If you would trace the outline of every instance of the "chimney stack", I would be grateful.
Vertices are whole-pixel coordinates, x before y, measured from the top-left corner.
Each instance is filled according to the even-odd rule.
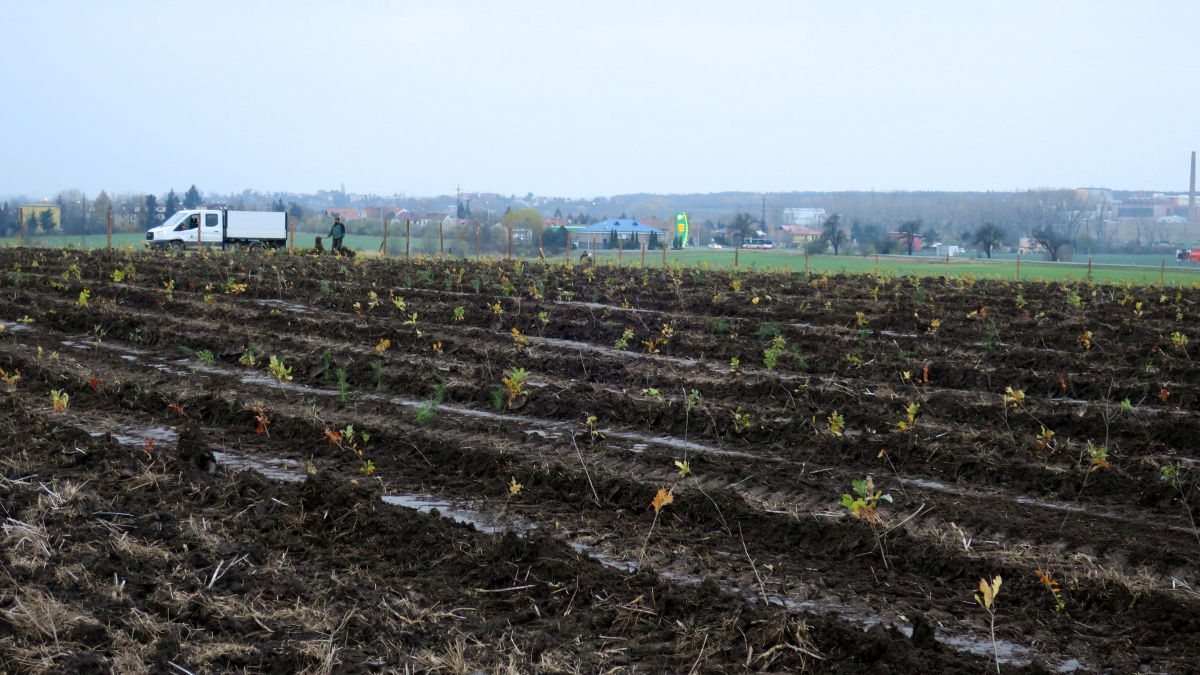
[[[1200,209],[1196,209],[1196,151],[1192,149],[1192,185],[1188,186],[1188,222],[1195,222],[1199,220]]]
[[[1196,201],[1196,151],[1192,151],[1191,156],[1191,171],[1190,178],[1188,220],[1194,223],[1198,220],[1197,214],[1200,212],[1197,208]]]

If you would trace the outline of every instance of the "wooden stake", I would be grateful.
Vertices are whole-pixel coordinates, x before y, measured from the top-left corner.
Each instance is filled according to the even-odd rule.
[[[410,258],[410,243],[411,223],[411,219],[406,219],[406,233],[405,256],[406,260]]]
[[[804,270],[806,275],[809,271],[809,253],[806,247],[805,252],[805,266]]]
[[[510,261],[512,258],[512,249],[513,235],[513,231],[512,227],[508,227],[508,244],[507,257]]]
[[[667,245],[665,241],[662,244],[662,263],[664,270],[667,266]]]
[[[23,214],[23,207],[19,206],[18,211],[18,217],[20,224],[20,246],[23,247],[25,246],[25,220]]]
[[[112,248],[112,213],[110,208],[106,213],[107,231],[107,248],[111,250]]]
[[[388,233],[388,225],[389,225],[387,216],[385,215],[383,219],[383,233],[382,254],[384,258],[388,257],[387,243]]]
[[[295,253],[294,239],[295,229],[295,216],[288,216],[289,222],[289,254],[294,255]],[[385,220],[385,229],[386,227],[386,218]]]
[[[737,268],[739,265],[739,254],[741,246],[740,245],[735,248],[734,268]]]
[[[641,267],[644,269],[645,265],[646,243],[641,243]]]
[[[1021,253],[1019,249],[1017,253],[1016,266],[1016,280],[1020,280],[1020,269]]]
[[[566,239],[566,251],[565,253],[568,264],[570,264],[572,256],[571,247],[571,232],[567,230]]]
[[[947,254],[945,262],[944,277],[948,282],[949,279],[948,269],[950,258],[949,252]]]
[[[1165,258],[1163,258],[1160,267],[1160,288],[1163,288],[1165,284]]]
[[[444,232],[443,221],[439,221],[439,257],[444,259]]]
[[[480,256],[481,232],[481,225],[477,219],[476,238],[476,243],[475,252],[477,260]]]
[[[538,249],[539,251],[538,258],[544,260],[543,239],[543,229],[539,229],[538,234]]]
[[[879,269],[879,255],[877,251],[875,254],[875,262],[874,275],[878,277]]]
[[[618,236],[618,264],[620,264],[622,260],[623,256],[623,240]]]
[[[1093,280],[1092,271],[1092,258],[1090,255],[1088,258],[1088,267],[1087,278],[1090,283]]]

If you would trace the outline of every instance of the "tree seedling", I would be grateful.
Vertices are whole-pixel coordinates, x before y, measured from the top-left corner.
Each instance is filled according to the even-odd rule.
[[[62,390],[51,390],[50,395],[53,410],[57,413],[62,413],[66,411],[69,401],[69,394]]]
[[[1041,582],[1051,593],[1055,602],[1055,612],[1061,612],[1065,607],[1065,601],[1062,594],[1059,582],[1053,579],[1048,575],[1039,570],[1034,572]]]
[[[1036,448],[1038,453],[1041,454],[1048,450],[1052,449],[1055,432],[1041,425],[1041,431],[1036,436]]]
[[[1187,494],[1181,477],[1184,470],[1183,464],[1178,462],[1174,463],[1167,462],[1161,469],[1160,480],[1168,481],[1179,491],[1180,499],[1184,506],[1188,514],[1193,528],[1193,532],[1197,539],[1200,544],[1200,530],[1197,529],[1193,513],[1187,501]]]
[[[512,367],[502,379],[507,397],[507,406],[511,408],[517,399],[528,394],[525,385],[529,375],[528,371],[522,368],[516,367]]]
[[[739,405],[732,413],[734,420],[734,427],[736,432],[740,433],[745,430],[750,428],[752,421],[751,415],[747,412],[743,412],[743,408]]]
[[[255,413],[255,417],[257,424],[255,432],[257,434],[263,434],[268,432],[266,428],[271,422],[266,414],[264,407],[260,406],[254,406],[251,410]]]
[[[902,433],[910,430],[915,427],[915,418],[920,406],[916,403],[912,403],[906,407],[907,419],[897,423],[897,427],[894,431],[897,433]]]
[[[614,345],[614,349],[618,351],[623,351],[627,349],[630,340],[634,338],[634,333],[631,329],[625,328],[622,336],[615,341]]]
[[[351,386],[348,381],[348,373],[343,369],[340,368],[335,370],[336,384],[339,400],[343,404],[348,404],[348,395],[351,390]]]
[[[594,445],[597,440],[602,440],[606,437],[603,432],[599,431],[598,426],[598,420],[597,416],[589,414],[585,414],[585,424],[588,429],[591,442]]]
[[[829,431],[836,436],[841,437],[844,427],[844,417],[835,410],[827,419],[828,427]]]
[[[415,418],[418,424],[424,424],[434,417],[436,412],[444,401],[447,389],[445,382],[440,382],[435,387],[434,395],[419,406],[416,412]]]
[[[513,347],[516,352],[521,353],[524,349],[528,347],[530,343],[530,339],[522,334],[520,330],[514,326],[510,329],[513,337]]]
[[[83,289],[80,293],[77,300],[76,305],[80,307],[84,307],[88,306],[88,303],[91,296],[91,291],[88,289]]]
[[[15,369],[11,375],[2,369],[0,369],[0,382],[3,383],[6,393],[14,393],[16,390],[16,383],[20,378],[20,371]]]
[[[855,495],[843,494],[841,505],[848,510],[851,516],[866,521],[871,527],[881,554],[885,569],[890,568],[882,541],[878,532],[879,516],[877,508],[880,501],[894,502],[891,495],[875,489],[872,476],[868,476],[864,479],[852,481],[852,488]]]
[[[523,490],[523,485],[515,480],[515,476],[510,476],[510,482],[507,487],[510,497],[518,495]]]
[[[384,338],[379,341],[379,342],[374,349],[377,354],[381,356],[390,348],[391,344],[390,339]]]
[[[356,433],[353,425],[348,425],[345,429],[338,431],[332,431],[326,428],[324,434],[330,444],[354,453],[359,459],[361,472],[368,476],[372,476],[376,469],[372,461],[364,458],[363,449],[356,443]],[[369,441],[369,435],[365,433],[360,435],[364,443]]]
[[[239,359],[239,362],[244,365],[250,367],[254,367],[257,363],[257,349],[255,345],[249,345],[248,347],[244,348],[243,353]]]
[[[771,345],[764,351],[764,365],[768,371],[772,371],[776,367],[779,358],[782,354],[786,346],[786,340],[781,334],[773,338]]]
[[[284,366],[284,357],[273,355],[270,358],[268,367],[270,375],[281,382],[291,381],[293,379],[291,374],[292,368]]]
[[[1025,398],[1025,393],[1021,390],[1014,390],[1011,386],[1006,388],[1003,398],[1003,402],[1008,406],[1014,408],[1018,408],[1023,402]]]
[[[1083,346],[1085,350],[1090,350],[1092,346],[1092,339],[1093,335],[1091,331],[1086,331],[1077,337],[1077,342]]]
[[[651,504],[655,511],[655,515],[639,557],[639,567],[644,559],[645,551],[647,547],[657,520],[663,507],[673,502],[673,488],[669,491],[663,488],[659,488]]]
[[[990,584],[982,578],[979,585],[980,591],[974,597],[978,604],[988,612],[990,620],[990,632],[997,674],[1000,674],[998,651],[995,640],[995,608],[994,603],[1002,583],[1002,579],[998,574]]]

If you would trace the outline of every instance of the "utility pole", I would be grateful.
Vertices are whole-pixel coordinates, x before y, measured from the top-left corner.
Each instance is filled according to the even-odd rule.
[[[760,228],[765,234],[767,231],[765,217],[765,203],[766,197],[764,193],[762,197],[762,202],[760,222]]]

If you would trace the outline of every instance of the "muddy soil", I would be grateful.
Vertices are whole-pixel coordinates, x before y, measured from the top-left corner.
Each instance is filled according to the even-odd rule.
[[[4,575],[0,586],[0,672],[985,672],[997,652],[1006,672],[1187,672],[1200,658],[1195,458],[1197,375],[1191,357],[1200,293],[1194,289],[1048,284],[694,269],[649,270],[498,263],[64,252],[0,250],[0,369],[0,404]],[[857,518],[841,500],[866,475],[889,497],[871,518]],[[972,599],[981,578],[1004,578],[997,604],[995,654],[985,613]],[[67,394],[66,410],[55,411],[50,391]]]

